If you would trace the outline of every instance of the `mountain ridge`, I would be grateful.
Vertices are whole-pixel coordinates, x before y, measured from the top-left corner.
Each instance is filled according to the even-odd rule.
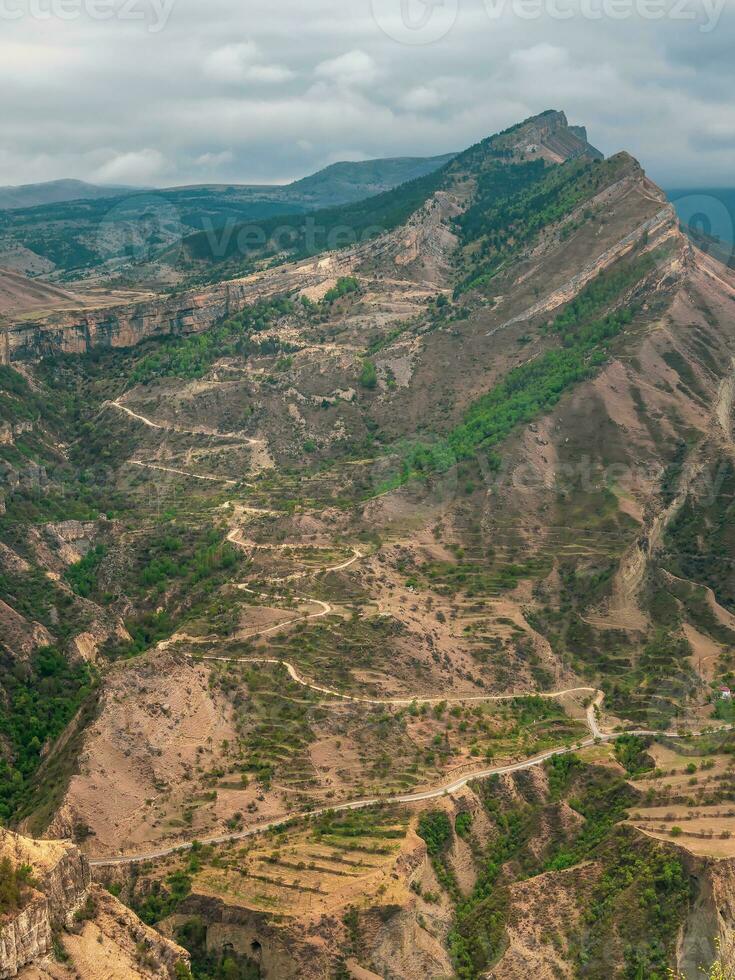
[[[129,304],[10,319],[0,373],[2,513],[0,517],[0,735],[0,814],[31,833],[75,838],[96,871],[143,919],[191,949],[195,971],[231,954],[245,976],[445,975],[510,980],[529,971],[573,977],[696,975],[697,962],[734,941],[727,903],[735,876],[732,710],[719,688],[735,684],[734,466],[735,276],[686,237],[671,203],[628,152],[602,159],[562,112],[547,111],[466,149],[437,172],[351,207],[315,213],[328,230],[351,216],[360,237],[338,249],[306,238],[298,215],[278,250],[268,240],[243,255],[192,254],[212,278]]]
[[[62,178],[51,181],[21,185],[0,186],[0,209],[20,209],[76,200],[104,198],[112,198],[124,190],[129,191],[134,189],[118,185],[100,185],[69,178]]]

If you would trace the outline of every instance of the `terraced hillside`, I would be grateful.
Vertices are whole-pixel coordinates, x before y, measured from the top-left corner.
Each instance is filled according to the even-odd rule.
[[[735,612],[730,531],[735,277],[688,242],[664,196],[627,153],[604,160],[562,113],[548,112],[484,141],[416,183],[321,215],[325,237],[308,240],[303,216],[290,219],[290,238],[213,256],[194,238],[186,243],[183,273],[200,284],[141,302],[9,322],[0,385],[0,466],[4,475],[0,557],[2,816],[32,834],[72,837],[93,861],[96,874],[192,953],[195,973],[216,976],[230,952],[240,976],[523,976],[666,977],[670,966],[691,977],[731,928],[711,899],[729,873],[730,709],[719,688],[732,683]],[[354,238],[336,250],[328,232],[347,222]]]

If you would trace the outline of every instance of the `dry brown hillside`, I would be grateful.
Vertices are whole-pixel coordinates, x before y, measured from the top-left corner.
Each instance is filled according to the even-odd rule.
[[[6,779],[0,814],[32,832],[73,838],[105,881],[143,917],[191,949],[197,970],[219,970],[231,952],[241,976],[385,977],[664,976],[677,965],[693,976],[716,935],[730,941],[730,922],[712,897],[730,872],[731,706],[719,689],[735,681],[735,539],[732,534],[735,275],[684,237],[671,204],[627,153],[604,160],[562,113],[548,112],[482,142],[415,184],[323,216],[325,222],[351,220],[358,240],[340,250],[306,246],[296,217],[286,246],[213,257],[197,236],[187,242],[180,289],[139,302],[11,320],[0,392],[6,416],[0,590],[5,718],[0,745]],[[670,777],[660,752],[681,752]]]

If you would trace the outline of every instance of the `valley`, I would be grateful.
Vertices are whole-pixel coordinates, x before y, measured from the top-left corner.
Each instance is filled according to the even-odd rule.
[[[220,977],[228,956],[240,978],[549,977],[691,977],[720,950],[733,961],[734,798],[735,587],[733,573],[735,273],[689,241],[665,196],[627,152],[605,159],[559,111],[533,117],[395,185],[312,208],[324,236],[308,240],[307,213],[292,213],[279,243],[267,215],[259,242],[215,254],[197,231],[141,260],[129,282],[103,276],[78,306],[75,282],[32,277],[33,291],[3,307],[0,398],[0,820],[26,841],[73,841],[104,903],[121,901],[161,941],[170,976]],[[352,238],[336,249],[331,231],[351,222]]]

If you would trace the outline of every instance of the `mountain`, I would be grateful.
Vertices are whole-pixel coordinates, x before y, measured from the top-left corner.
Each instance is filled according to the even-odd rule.
[[[455,154],[446,154],[427,158],[413,157],[390,158],[364,161],[335,163],[314,174],[288,185],[287,190],[290,196],[298,196],[311,201],[320,208],[347,203],[384,192],[438,170],[451,160]]]
[[[23,209],[78,200],[86,200],[112,197],[125,188],[120,187],[95,185],[77,180],[64,179],[25,185],[0,187],[0,209]]]
[[[0,266],[11,266],[17,273],[33,275],[55,273],[66,280],[101,270],[116,272],[154,256],[164,246],[176,245],[182,237],[194,231],[226,228],[243,221],[249,222],[336,205],[355,202],[431,172],[444,165],[452,155],[427,158],[398,158],[351,163],[338,163],[301,180],[285,186],[207,185],[162,189],[126,190],[94,187],[72,180],[0,190]]]
[[[274,255],[298,257],[326,250],[335,242],[346,237],[355,243],[379,236],[396,228],[443,186],[455,180],[469,161],[485,156],[491,141],[487,140],[451,158],[438,168],[374,197],[318,211],[308,215],[279,216],[259,221],[255,229],[249,224],[227,228],[227,235],[213,235],[211,230],[189,236],[171,252],[171,260],[180,268],[200,271],[206,266],[215,266],[208,274],[210,278],[231,276],[248,269],[253,261]],[[603,155],[587,142],[584,127],[569,127],[562,113],[549,112],[494,138],[497,154],[526,154],[542,162],[557,163],[582,157],[600,161]]]
[[[735,274],[684,235],[674,206],[626,151],[604,159],[561,111],[547,111],[469,147],[437,170],[370,198],[263,225],[259,239],[187,236],[177,257],[164,244],[153,260],[178,272],[176,285],[131,302],[6,317],[0,374],[0,819],[29,837],[72,838],[93,873],[147,925],[189,950],[194,975],[261,977],[595,977],[695,977],[718,956],[733,970],[735,870],[732,687],[735,683],[734,496]]]
[[[162,193],[185,200],[191,195],[202,193],[218,195],[231,201],[251,202],[259,199],[273,201],[291,202],[303,206],[326,207],[358,200],[380,193],[432,172],[447,163],[456,154],[447,154],[433,157],[405,157],[334,163],[313,174],[284,185],[236,185],[216,184],[194,185],[162,189]]]

